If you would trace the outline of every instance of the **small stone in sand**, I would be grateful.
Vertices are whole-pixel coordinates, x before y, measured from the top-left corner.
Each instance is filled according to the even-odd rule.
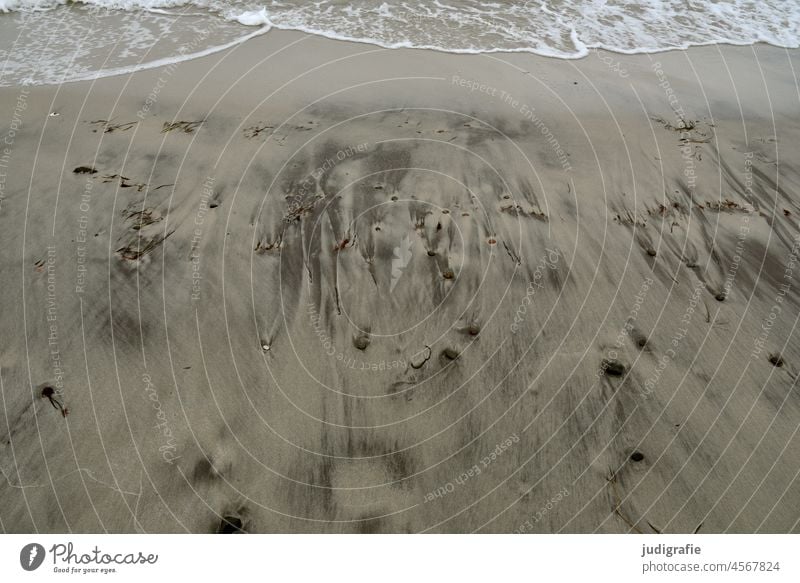
[[[724,292],[720,292],[715,295],[715,299],[720,302],[723,302],[726,298],[726,296]]]
[[[644,456],[641,452],[635,451],[631,454],[630,459],[634,462],[639,462],[643,460]]]
[[[364,351],[369,346],[369,341],[368,337],[363,335],[357,336],[354,340],[354,346],[358,349]]]
[[[655,250],[656,249],[650,248],[647,249],[647,254],[651,257],[655,257],[657,254]]]
[[[454,360],[459,357],[459,352],[455,349],[451,347],[450,347],[443,349],[442,354],[446,359],[450,360]]]
[[[776,353],[777,354],[770,354],[768,358],[769,361],[773,366],[778,367],[782,367],[784,363],[784,362],[781,355]]]
[[[224,516],[217,530],[218,534],[239,534],[243,532],[243,524],[240,518],[233,516]]]
[[[94,174],[98,172],[95,168],[87,166],[77,166],[73,171],[74,173],[79,174]]]
[[[625,372],[625,367],[622,363],[617,360],[613,359],[603,359],[602,364],[602,368],[605,373],[612,376],[622,376]]]

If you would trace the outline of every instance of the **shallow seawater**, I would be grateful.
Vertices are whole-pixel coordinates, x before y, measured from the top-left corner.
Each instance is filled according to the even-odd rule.
[[[519,51],[560,58],[581,58],[593,47],[627,53],[653,52],[713,43],[751,44],[759,41],[789,48],[800,47],[800,6],[779,0],[690,3],[689,9],[683,0],[552,1],[538,0],[505,0],[482,2],[476,0],[407,2],[400,0],[367,0],[356,3],[340,0],[311,2],[278,0],[93,0],[65,5],[62,0],[0,0],[0,43],[0,57],[4,62],[0,85],[12,85],[26,80],[31,83],[52,83],[106,75],[161,63],[160,58],[174,61],[211,52],[271,29],[296,30],[333,38],[370,43],[389,48],[410,47],[469,53]]]
[[[111,75],[178,61],[216,51],[247,38],[260,30],[247,27],[197,11],[162,14],[140,11],[131,12],[86,6],[60,6],[54,10],[0,14],[0,87],[24,84],[52,84]]]

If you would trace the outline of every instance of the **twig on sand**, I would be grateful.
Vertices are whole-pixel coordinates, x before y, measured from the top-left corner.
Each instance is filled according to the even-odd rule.
[[[114,120],[100,120],[88,122],[92,125],[96,125],[103,130],[103,133],[111,133],[115,131],[126,131],[132,128],[138,123],[137,121],[121,123],[116,124],[112,123]],[[97,132],[97,129],[94,129],[93,132]]]
[[[54,389],[49,386],[45,386],[41,392],[42,397],[48,399],[52,406],[60,411],[63,417],[66,417],[69,413],[69,409],[63,405],[57,397]]]
[[[203,123],[203,119],[199,121],[184,121],[168,122],[164,122],[161,133],[166,133],[170,132],[174,130],[181,130],[185,133],[192,133]]]
[[[614,507],[614,513],[625,522],[628,526],[639,534],[643,534],[641,530],[621,511],[621,498],[617,489],[617,478],[615,473],[607,480],[611,485]]]

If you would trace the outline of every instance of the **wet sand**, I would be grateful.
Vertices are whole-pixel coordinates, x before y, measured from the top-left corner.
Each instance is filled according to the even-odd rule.
[[[800,227],[797,53],[769,47],[709,47],[652,55],[593,54],[573,62],[520,54],[462,55],[380,48],[273,31],[228,51],[171,67],[58,87],[4,88],[0,190],[1,337],[0,526],[7,532],[800,532],[800,419],[797,261]]]

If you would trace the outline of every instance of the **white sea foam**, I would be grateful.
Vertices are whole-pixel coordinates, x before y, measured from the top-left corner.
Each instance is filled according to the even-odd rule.
[[[301,31],[336,39],[370,43],[388,48],[423,48],[457,53],[528,52],[557,58],[579,58],[595,47],[623,53],[654,52],[716,43],[745,44],[764,42],[787,48],[800,47],[800,3],[793,0],[719,0],[715,2],[688,2],[684,0],[620,0],[611,4],[605,0],[497,0],[489,3],[476,0],[423,0],[417,3],[403,0],[362,0],[356,3],[339,0],[150,0],[82,0],[83,10],[59,6],[67,0],[0,0],[0,11],[28,15],[24,23],[31,33],[26,36],[46,36],[57,18],[43,19],[41,14],[59,14],[58,35],[66,46],[95,42],[99,49],[107,40],[101,31],[88,39],[79,19],[91,18],[96,26],[101,10],[129,13],[131,26],[116,42],[131,44],[126,54],[141,56],[141,39],[135,38],[133,20],[144,21],[141,34],[164,44],[163,35],[182,33],[184,25],[175,26],[176,19],[186,16],[224,21],[230,27],[252,26]],[[6,62],[0,84],[20,76],[27,65],[18,48],[8,48],[0,38],[0,54]],[[224,44],[246,34],[243,27],[240,34],[228,29]],[[27,69],[25,76],[41,82],[47,75]],[[59,59],[57,47],[49,49],[48,59]],[[72,67],[81,68],[81,58],[72,59]],[[60,81],[78,77],[61,74]],[[206,46],[201,52],[214,51],[214,46]]]
[[[235,17],[235,20],[244,25],[251,26],[271,26],[271,24],[266,9],[263,8],[258,11],[246,11],[239,14]]]

